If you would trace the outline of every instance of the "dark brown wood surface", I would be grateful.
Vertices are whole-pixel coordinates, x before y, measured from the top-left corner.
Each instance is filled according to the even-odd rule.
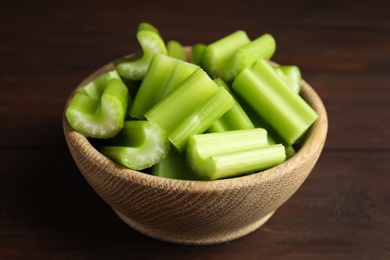
[[[0,10],[0,259],[390,259],[390,2],[385,0],[359,1],[294,1],[188,1],[96,1],[3,1]],[[266,224],[254,232],[238,240],[214,246],[186,246],[164,243],[138,233],[125,225],[88,185],[75,165],[66,146],[62,130],[61,119],[66,99],[75,86],[85,77],[102,65],[114,59],[139,50],[135,35],[136,27],[142,20],[154,24],[166,40],[178,40],[183,44],[210,43],[238,29],[244,29],[252,39],[264,33],[271,33],[277,41],[277,50],[273,59],[282,64],[294,64],[300,67],[304,77],[322,97],[329,115],[329,134],[323,153],[309,178],[287,203],[282,206]]]

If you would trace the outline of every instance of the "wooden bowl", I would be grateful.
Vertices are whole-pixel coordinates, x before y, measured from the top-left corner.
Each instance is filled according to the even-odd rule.
[[[63,119],[63,127],[67,144],[77,166],[88,182],[104,201],[110,205],[118,216],[133,229],[153,238],[168,242],[180,244],[203,245],[215,244],[230,241],[246,235],[262,226],[283,203],[287,201],[302,184],[311,172],[321,153],[326,139],[328,124],[326,111],[320,98],[308,83],[303,80],[301,95],[315,110],[319,116],[317,120],[307,133],[298,152],[284,163],[265,171],[236,178],[210,181],[195,181],[177,180],[158,177],[125,168],[115,163],[98,152],[85,137],[72,129],[64,114]],[[80,87],[103,72],[113,68],[113,64],[110,63],[97,70],[80,83]]]

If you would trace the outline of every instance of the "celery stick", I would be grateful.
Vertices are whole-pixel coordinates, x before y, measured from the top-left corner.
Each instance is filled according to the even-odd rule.
[[[270,64],[264,59],[260,59],[252,68],[248,68],[242,71],[237,77],[233,83],[233,89],[270,125],[271,125],[287,145],[291,145],[299,139],[315,121],[317,117],[316,112],[296,93],[280,78]]]
[[[204,51],[204,61],[203,59],[205,70],[213,77],[220,77],[229,83],[245,68],[253,65],[259,58],[268,59],[275,53],[276,46],[274,38],[269,34],[265,34],[252,41],[246,41],[247,37],[246,34],[238,33],[236,33],[229,36],[206,47]],[[224,46],[229,44],[229,50]]]
[[[281,144],[273,145],[269,145],[266,130],[259,128],[247,130],[240,130],[217,133],[209,133],[196,135],[192,135],[189,139],[186,150],[187,156],[187,160],[191,168],[198,174],[199,178],[206,180],[211,180],[232,177],[266,169],[285,161],[285,152],[284,148]]]
[[[87,137],[100,138],[110,138],[117,134],[121,129],[126,115],[127,106],[129,101],[128,89],[127,88],[120,78],[117,72],[114,70],[105,73],[80,88],[73,96],[66,110],[66,116],[72,128]]]
[[[170,144],[164,131],[157,125],[146,120],[137,121],[133,120],[129,121],[125,121],[123,128],[113,139],[107,139],[105,144],[99,148],[99,151],[107,157],[124,166],[134,170],[142,170],[148,168],[157,163],[166,156],[170,149]]]
[[[245,31],[239,30],[222,38],[210,44],[204,49],[203,54],[203,59],[202,63],[205,70],[212,78],[216,78],[220,77],[226,80],[226,78],[231,78],[236,66],[241,67],[241,64],[235,64],[234,55],[239,48],[251,42]]]
[[[268,135],[268,140],[269,144],[281,144],[285,147],[286,153],[286,159],[288,159],[292,157],[292,156],[296,154],[296,150],[293,145],[287,145],[279,136],[277,132],[270,125],[265,122],[263,118],[262,118],[249,106],[244,101],[240,100],[241,105],[253,124],[255,128],[263,128],[267,130]]]
[[[164,41],[158,32],[156,28],[149,24],[145,23],[141,23],[138,28],[137,33],[137,39],[143,51],[137,55],[132,56],[123,58],[118,60],[114,62],[117,70],[119,74],[123,77],[127,79],[134,80],[142,80],[149,66],[150,62],[152,58],[155,53],[167,54],[166,46]]]
[[[170,150],[166,157],[164,158],[158,163],[152,166],[151,171],[152,175],[166,178],[184,180],[199,180],[196,175],[193,171],[188,165],[186,159],[186,153],[180,153],[175,149],[170,149]]]
[[[212,94],[216,92],[219,87],[207,75],[202,69],[198,69],[182,82],[172,91],[149,110],[145,114],[145,118],[160,125],[167,133],[169,135],[175,128],[198,108],[204,104]]]
[[[235,103],[232,108],[228,111],[220,118],[216,121],[213,124],[207,131],[210,132],[219,132],[235,130],[239,130],[250,129],[255,128],[252,122],[240,104],[235,98],[229,86],[220,78],[213,80],[221,87],[225,88],[233,97],[235,99]]]
[[[167,55],[174,58],[184,61],[186,61],[186,54],[184,49],[182,45],[177,41],[172,40],[167,42]]]
[[[199,107],[190,115],[182,122],[176,128],[169,136],[169,139],[174,146],[180,151],[184,150],[187,143],[189,137],[193,134],[197,134],[205,132],[211,125],[230,109],[235,103],[233,98],[228,91],[223,88],[219,88],[202,106]]]
[[[143,22],[138,25],[138,31],[151,31],[155,33],[159,34],[159,33],[158,29],[151,24],[146,22]]]
[[[199,43],[192,46],[191,51],[191,62],[199,66],[202,66],[203,64],[203,51],[205,50],[206,46],[207,45]]]
[[[292,65],[280,65],[282,66],[277,66],[276,65],[275,70],[279,76],[280,75],[292,89],[295,93],[300,93],[301,85],[301,79],[302,81],[301,73],[299,67]]]
[[[204,131],[213,123],[212,120],[216,120],[234,104],[234,100],[228,92],[217,85],[202,69],[198,69],[188,77],[178,86],[173,90],[164,98],[154,106],[145,114],[145,118],[157,124],[166,131],[171,142],[175,145],[178,150],[182,150],[185,146],[185,142],[191,132]]]
[[[196,70],[200,68],[196,65],[186,62],[161,54],[155,54],[146,73],[132,104],[129,111],[130,116],[140,119],[144,119],[144,114],[183,81],[192,74]]]

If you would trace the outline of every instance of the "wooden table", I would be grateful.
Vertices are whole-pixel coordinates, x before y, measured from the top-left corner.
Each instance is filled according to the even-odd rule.
[[[7,1],[1,4],[0,13],[0,259],[180,259],[389,259],[390,254],[390,3],[384,0],[360,1],[233,1],[215,2],[199,0],[185,6],[179,1],[139,1],[138,5],[127,1]],[[300,67],[304,77],[322,97],[329,116],[329,134],[323,153],[312,173],[303,185],[274,215],[266,224],[254,232],[238,240],[214,246],[187,246],[164,243],[142,235],[126,226],[88,185],[75,165],[66,146],[61,121],[65,102],[73,88],[85,77],[100,66],[116,58],[140,50],[134,34],[137,26],[143,20],[157,26],[166,40],[178,40],[183,44],[210,43],[238,29],[244,29],[252,39],[264,33],[271,33],[277,41],[277,50],[273,59],[282,64],[294,64]]]

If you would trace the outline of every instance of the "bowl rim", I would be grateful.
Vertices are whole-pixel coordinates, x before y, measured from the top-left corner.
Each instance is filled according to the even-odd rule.
[[[114,62],[110,62],[94,71],[80,82],[78,86],[72,91],[66,102],[63,113],[63,130],[68,145],[75,145],[80,152],[84,153],[87,159],[94,162],[97,167],[104,169],[117,177],[128,180],[159,189],[166,189],[169,187],[177,191],[179,190],[184,191],[212,192],[218,190],[240,189],[244,187],[253,186],[260,182],[271,182],[282,177],[289,172],[291,168],[300,167],[310,160],[313,160],[312,155],[317,154],[317,160],[323,148],[326,139],[328,128],[328,121],[326,109],[321,99],[314,89],[302,78],[302,82],[301,95],[318,114],[318,118],[314,123],[302,137],[302,144],[296,154],[281,164],[266,170],[237,177],[207,181],[205,180],[186,180],[166,178],[130,169],[120,165],[114,162],[102,154],[89,142],[88,138],[74,130],[69,124],[65,114],[66,109],[72,97],[78,89],[99,75],[105,72],[115,68]]]

